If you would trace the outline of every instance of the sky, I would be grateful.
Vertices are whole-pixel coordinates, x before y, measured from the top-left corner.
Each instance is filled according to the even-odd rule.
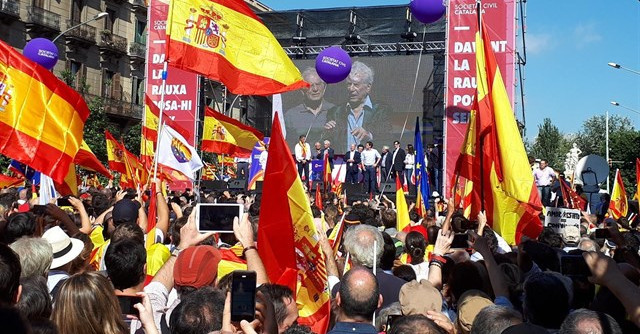
[[[581,130],[583,122],[592,116],[608,112],[628,117],[633,123],[636,129],[640,129],[640,114],[609,104],[615,100],[621,105],[640,112],[640,75],[608,66],[607,62],[615,62],[627,68],[640,72],[640,1],[634,0],[534,0],[526,2],[526,27],[527,62],[525,69],[525,86],[526,137],[531,140],[537,135],[539,126],[548,117],[564,133],[575,133]],[[260,0],[266,5],[276,10],[280,10],[408,4],[408,0],[328,0],[320,1]]]

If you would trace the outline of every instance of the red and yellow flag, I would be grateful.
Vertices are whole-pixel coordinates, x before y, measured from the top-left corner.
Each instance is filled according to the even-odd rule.
[[[144,110],[141,141],[140,159],[147,168],[152,167],[157,140],[158,127],[160,111],[158,107],[150,98],[146,93],[145,96],[145,108]],[[187,139],[189,136],[189,132],[172,119],[165,113],[163,113],[163,122]]]
[[[562,196],[565,207],[574,209],[585,210],[587,205],[587,201],[583,198],[578,195],[571,187],[564,177],[560,177],[561,190]]]
[[[488,30],[482,21],[482,37],[479,31],[476,35],[476,58],[477,88],[476,95],[470,116],[468,130],[456,168],[456,174],[472,182],[471,199],[471,216],[475,217],[478,211],[483,209],[487,211],[487,218],[492,227],[510,244],[517,244],[524,234],[535,239],[542,230],[542,223],[538,216],[541,211],[542,205],[533,178],[524,147],[504,84],[488,34]]]
[[[298,321],[302,324],[310,325],[315,333],[325,333],[329,324],[330,310],[330,298],[324,254],[318,241],[320,237],[314,223],[309,201],[297,172],[292,156],[282,134],[280,123],[276,116],[273,124],[267,164],[262,191],[271,195],[262,198],[258,234],[258,249],[271,282],[278,282],[283,275],[297,272],[298,286],[296,297],[300,317]]]
[[[329,161],[329,157],[328,150],[324,150],[323,165],[323,186],[325,193],[333,190],[332,186],[333,182],[331,166]]]
[[[626,217],[628,210],[628,204],[627,197],[622,178],[620,171],[621,170],[617,170],[614,183],[612,190],[611,197],[609,205],[610,210],[614,219],[618,219],[622,217]]]
[[[238,121],[230,117],[226,116],[207,107],[205,112],[205,116],[201,147],[203,151],[222,154],[229,157],[249,157],[256,143],[264,138],[263,134],[251,126],[245,125]]]
[[[404,194],[404,190],[400,180],[400,176],[396,176],[396,212],[397,210],[396,227],[397,231],[402,231],[409,232],[411,225],[408,206]]]
[[[0,189],[16,187],[23,186],[25,181],[24,178],[16,178],[1,174],[0,175]]]
[[[140,184],[146,183],[148,176],[148,172],[142,162],[133,154],[126,149],[123,144],[119,142],[111,135],[109,131],[105,130],[105,134],[109,167],[114,171],[121,172],[121,178],[120,182],[122,187],[136,188]]]
[[[303,80],[300,73],[273,35],[247,5],[244,1],[216,0],[171,0],[169,9],[167,25],[167,55],[172,67],[180,68],[198,73],[223,83],[233,94],[244,95],[269,95],[294,90],[309,86]]]
[[[49,176],[57,182],[62,182],[67,174],[69,167],[77,153],[82,141],[84,123],[89,115],[89,110],[81,95],[58,79],[54,74],[27,58],[5,43],[0,40],[0,153],[23,163]]]
[[[79,166],[86,169],[97,172],[111,179],[112,175],[111,174],[98,159],[84,140],[83,140],[80,148],[74,159],[74,163]]]
[[[113,137],[109,131],[105,131],[105,134],[107,151],[109,168],[117,172],[123,173],[127,173],[125,162],[125,156],[124,149],[117,140]]]
[[[640,201],[640,158],[636,158],[636,190],[635,199],[638,201]]]

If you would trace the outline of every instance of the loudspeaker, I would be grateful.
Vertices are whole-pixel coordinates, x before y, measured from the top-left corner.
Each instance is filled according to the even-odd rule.
[[[257,193],[261,194],[262,192],[263,185],[263,181],[256,181],[255,188],[254,192]]]
[[[384,193],[385,194],[395,194],[396,192],[396,185],[395,181],[391,181],[387,182],[381,182],[380,187],[380,191]]]
[[[355,196],[359,195],[363,193],[363,184],[361,183],[349,184],[351,183],[344,183],[343,186],[343,192],[347,192],[345,193],[350,197],[355,195]]]
[[[201,187],[202,189],[213,190],[224,190],[228,189],[228,186],[226,182],[218,180],[202,180],[201,183]]]
[[[244,179],[230,179],[228,182],[228,188],[232,190],[245,190],[246,188],[246,180]]]

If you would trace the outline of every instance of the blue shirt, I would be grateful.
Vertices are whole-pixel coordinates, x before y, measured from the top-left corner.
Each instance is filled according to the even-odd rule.
[[[356,118],[350,105],[348,105],[350,111],[347,120],[348,122],[346,138],[347,138],[347,149],[350,149],[351,144],[355,144],[356,146],[360,144],[360,142],[351,132],[355,129],[363,126],[364,113],[372,110],[372,104],[371,100],[368,95],[365,99],[363,107],[360,113],[357,118]]]
[[[375,334],[379,334],[375,327],[368,323],[343,322],[337,322],[332,330],[327,333],[329,334],[356,333]]]

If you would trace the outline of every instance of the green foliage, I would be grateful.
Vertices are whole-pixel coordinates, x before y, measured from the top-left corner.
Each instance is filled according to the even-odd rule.
[[[596,154],[605,157],[606,155],[606,115],[596,115],[586,120],[583,124],[582,130],[577,135],[576,142],[579,148],[583,151],[582,155]],[[609,135],[622,131],[633,131],[633,127],[631,122],[628,118],[613,114],[609,118]]]
[[[529,155],[537,159],[546,159],[551,167],[558,171],[562,171],[564,168],[565,154],[569,151],[570,145],[559,130],[557,126],[553,125],[551,119],[545,118],[542,124],[538,126],[538,136],[535,138],[533,143],[527,143],[526,147]]]

